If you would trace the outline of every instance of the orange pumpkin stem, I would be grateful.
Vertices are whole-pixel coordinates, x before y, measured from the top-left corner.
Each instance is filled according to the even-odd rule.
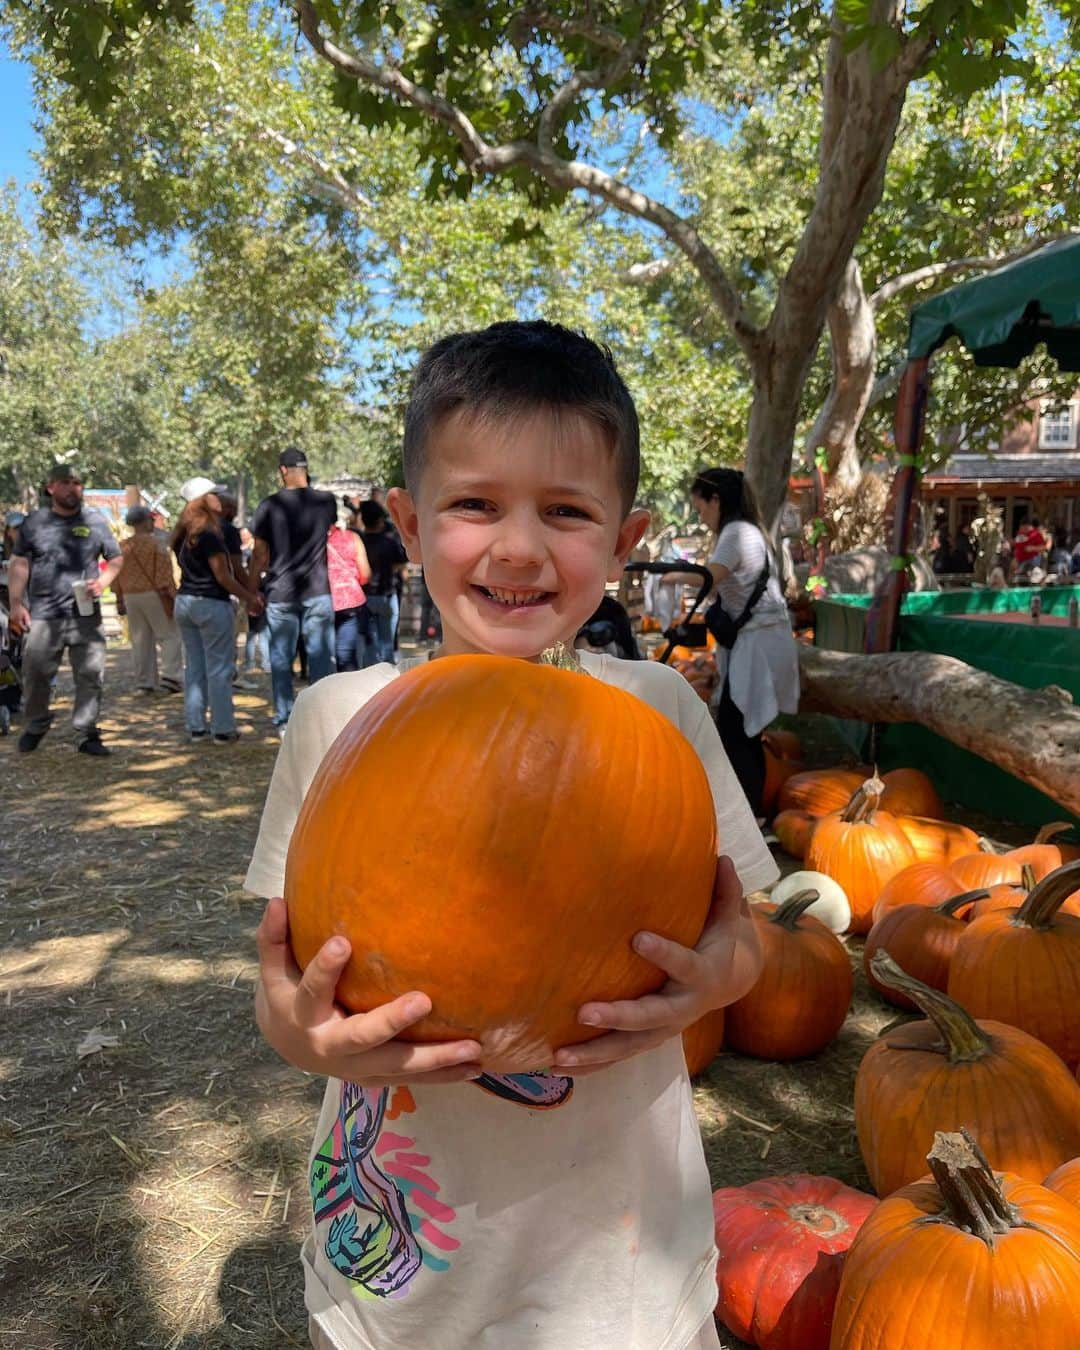
[[[980,852],[999,856],[1003,850],[996,846],[992,840],[985,836],[979,836],[978,841],[978,848]]]
[[[936,1027],[942,1038],[941,1044],[933,1049],[946,1055],[950,1063],[969,1062],[981,1059],[992,1051],[991,1039],[962,1006],[942,993],[908,975],[882,948],[876,952],[870,963],[872,974],[879,983],[895,992],[905,994]]]
[[[951,897],[934,907],[936,912],[950,916],[957,910],[965,905],[970,904],[989,897],[989,891],[985,889],[977,889]]]
[[[872,822],[874,813],[878,808],[881,797],[885,790],[885,784],[876,774],[864,781],[860,787],[855,791],[841,812],[841,817],[846,823]]]
[[[796,893],[781,904],[774,914],[769,917],[769,921],[777,924],[789,931],[794,931],[800,918],[806,910],[820,898],[819,892],[814,889],[807,889]]]
[[[1075,890],[1080,889],[1080,860],[1062,866],[1050,873],[1039,883],[1030,887],[1028,895],[1012,920],[1015,926],[1026,926],[1036,929],[1046,929],[1051,926],[1060,907]],[[1025,866],[1024,886],[1028,887],[1030,869]],[[1033,883],[1033,874],[1030,879]]]
[[[981,1239],[992,1249],[995,1238],[1023,1225],[1018,1213],[1007,1201],[995,1177],[989,1162],[970,1133],[964,1128],[958,1132],[937,1132],[927,1160],[945,1205],[945,1213],[935,1221],[948,1223]]]

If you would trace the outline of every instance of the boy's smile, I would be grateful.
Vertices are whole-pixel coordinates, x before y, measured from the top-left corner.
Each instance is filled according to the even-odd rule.
[[[539,409],[496,420],[459,410],[438,421],[430,432],[422,477],[416,497],[396,488],[387,500],[411,558],[424,566],[426,583],[442,617],[445,654],[484,652],[532,659],[557,641],[570,641],[597,606],[607,580],[616,580],[648,524],[648,512],[634,510],[624,517],[609,438],[599,423],[576,411]]]

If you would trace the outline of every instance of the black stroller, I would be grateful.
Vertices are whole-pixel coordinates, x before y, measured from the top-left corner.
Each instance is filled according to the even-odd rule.
[[[7,736],[10,731],[12,716],[19,711],[21,703],[22,685],[20,673],[22,638],[11,633],[7,604],[0,599],[0,736]]]
[[[707,629],[703,620],[695,620],[694,616],[715,585],[711,570],[706,565],[677,561],[653,562],[635,561],[626,565],[624,572],[629,573],[661,575],[675,573],[693,574],[700,579],[697,594],[685,618],[663,631],[667,644],[658,659],[661,663],[667,663],[675,647],[680,645],[693,649],[704,649],[708,646]]]

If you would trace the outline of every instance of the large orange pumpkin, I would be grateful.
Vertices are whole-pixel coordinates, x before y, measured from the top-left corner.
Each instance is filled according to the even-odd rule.
[[[887,1001],[905,1009],[913,1010],[917,1007],[906,994],[877,981],[872,968],[872,960],[878,950],[885,950],[908,975],[935,989],[946,990],[950,960],[966,925],[955,914],[988,892],[976,891],[954,896],[935,906],[912,904],[891,909],[874,923],[867,936],[863,952],[863,964],[869,982]]]
[[[807,870],[820,871],[833,878],[844,888],[852,912],[851,931],[864,934],[871,927],[873,907],[886,883],[916,860],[912,846],[892,815],[878,809],[883,789],[881,780],[874,776],[862,784],[843,809],[821,818],[811,837],[806,856]]]
[[[818,817],[842,808],[864,781],[865,775],[855,771],[839,769],[807,770],[789,777],[780,790],[777,804],[780,810],[800,809]]]
[[[811,836],[819,818],[804,810],[790,809],[779,813],[774,817],[772,828],[781,847],[791,856],[801,860],[805,858]]]
[[[777,757],[796,762],[803,760],[803,752],[800,738],[793,732],[776,728],[769,728],[762,735],[763,742]]]
[[[336,994],[345,1007],[363,1012],[415,989],[431,996],[433,1012],[403,1035],[416,1042],[476,1037],[485,1069],[498,1072],[528,1071],[550,1063],[556,1048],[601,1034],[576,1020],[582,1002],[636,997],[660,987],[666,977],[630,947],[634,934],[645,928],[692,947],[700,935],[711,902],[717,855],[714,803],[704,768],[689,742],[665,718],[635,697],[582,673],[493,656],[454,656],[419,666],[385,686],[357,713],[329,750],[307,792],[289,848],[285,890],[293,950],[302,968],[335,933],[347,936],[354,947]]]
[[[1046,1178],[1044,1185],[1048,1188],[1063,1196],[1074,1204],[1080,1207],[1080,1156],[1058,1167]]]
[[[712,1063],[722,1046],[725,1020],[725,1009],[721,1008],[709,1012],[683,1031],[682,1036],[684,1055],[689,1076],[693,1077],[702,1072]]]
[[[766,903],[751,906],[763,954],[762,972],[752,990],[727,1008],[724,1039],[731,1049],[762,1058],[782,1061],[816,1054],[835,1037],[845,1019],[853,993],[853,974],[845,947],[829,928],[805,912],[818,898],[818,892],[807,889],[778,906]]]
[[[986,914],[1005,909],[1019,909],[1037,883],[1035,868],[1031,863],[1024,863],[1022,870],[1022,880],[1020,885],[998,885],[990,887],[985,898],[976,902],[966,916],[969,922]],[[1080,916],[1080,889],[1064,898],[1057,913]]]
[[[953,955],[948,983],[949,993],[978,1017],[990,1017],[1020,1027],[1052,1048],[1072,1068],[1080,1062],[1080,917],[1060,912],[1063,903],[1080,885],[1080,862],[1074,862],[1057,869],[1036,885],[1019,908],[987,913],[968,925]]]
[[[1006,856],[1019,863],[1032,866],[1036,882],[1041,880],[1052,871],[1068,862],[1080,860],[1080,846],[1063,842],[1053,843],[1055,837],[1072,828],[1069,822],[1054,822],[1041,828],[1032,844],[1022,846],[1009,850]]]
[[[766,774],[762,795],[762,807],[764,814],[768,817],[774,813],[784,784],[792,777],[799,774],[802,769],[802,763],[776,755],[766,744],[764,752]]]
[[[888,771],[881,776],[886,788],[882,797],[882,808],[895,815],[904,815],[941,820],[945,819],[945,811],[939,795],[927,775],[916,769],[902,768]]]
[[[966,1129],[962,1134],[938,1134],[927,1159],[934,1180],[922,1180],[883,1200],[864,1222],[846,1258],[835,1307],[830,1350],[1048,1350],[1075,1350],[1080,1324],[1080,1211],[1059,1195],[1034,1182],[1008,1173],[998,1177]]]
[[[955,896],[974,890],[988,890],[993,895],[998,885],[1021,884],[1020,869],[997,854],[979,853],[957,859],[950,863],[917,862],[898,872],[882,889],[874,904],[872,916],[876,923],[891,909],[908,904],[937,905]]]
[[[954,1000],[906,975],[883,950],[872,960],[875,979],[907,995],[927,1018],[888,1030],[869,1048],[860,1065],[855,1083],[855,1121],[860,1150],[878,1195],[886,1195],[920,1177],[936,1129],[969,1126],[978,1132],[993,1165],[1041,1182],[1051,1169],[1080,1153],[1080,1086],[1056,1054],[1029,1034],[1000,1022],[974,1019]]]

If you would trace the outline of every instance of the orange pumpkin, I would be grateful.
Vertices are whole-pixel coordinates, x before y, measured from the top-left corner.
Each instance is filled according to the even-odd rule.
[[[711,1064],[721,1048],[724,1034],[725,1008],[712,1010],[682,1032],[683,1047],[688,1073],[693,1078]]]
[[[878,950],[885,950],[908,975],[937,990],[946,990],[950,959],[964,930],[964,921],[956,917],[956,911],[965,908],[987,892],[969,892],[954,896],[935,906],[912,904],[892,908],[873,924],[867,937],[863,953],[864,970],[871,985],[891,1004],[913,1011],[917,1007],[905,993],[876,981],[871,961]]]
[[[766,816],[771,816],[775,810],[784,784],[794,775],[800,774],[802,763],[777,756],[765,745],[764,750],[766,775],[762,798],[762,808]]]
[[[773,831],[782,848],[791,856],[801,860],[805,858],[811,836],[819,818],[803,810],[791,809],[777,813],[772,824]]]
[[[853,991],[853,975],[847,952],[840,940],[822,923],[804,912],[818,897],[816,890],[799,893],[779,906],[764,902],[751,907],[763,953],[763,971],[752,989],[728,1008],[724,1037],[729,1048],[761,1058],[780,1060],[800,1058],[817,1053],[835,1037],[846,1017]]]
[[[937,1134],[927,1159],[933,1178],[912,1184],[880,1203],[864,1222],[846,1258],[834,1311],[831,1350],[1004,1350],[1037,1346],[1039,1350],[1076,1350],[1080,1304],[1080,1212],[1066,1200],[1041,1185],[1012,1174],[998,1176],[966,1130],[961,1134]]]
[[[822,817],[812,835],[806,855],[807,867],[833,877],[843,888],[849,900],[852,914],[851,932],[864,933],[871,928],[873,907],[886,883],[915,860],[914,849],[892,815],[878,809],[883,789],[881,779],[873,777],[863,783],[843,809]]]
[[[1080,885],[1080,861],[1063,866],[1035,885],[1019,908],[988,913],[969,924],[956,948],[950,968],[948,991],[976,1016],[995,1018],[1026,1030],[1057,1052],[1074,1069],[1080,1061],[1080,917],[1060,912],[1062,904]]]
[[[1080,1156],[1062,1165],[1056,1169],[1046,1178],[1044,1185],[1049,1189],[1063,1196],[1074,1204],[1080,1206]]]
[[[799,737],[793,732],[776,728],[772,728],[765,731],[762,736],[763,742],[777,757],[797,762],[803,760],[803,750]]]
[[[632,695],[578,672],[498,656],[450,656],[414,669],[383,687],[354,717],[329,750],[309,788],[289,846],[285,887],[293,952],[302,968],[335,933],[347,936],[354,948],[336,995],[350,1010],[368,1010],[415,989],[431,996],[433,1012],[401,1035],[424,1042],[470,1037],[481,1041],[483,1066],[493,1072],[526,1071],[550,1063],[555,1049],[603,1032],[582,1027],[576,1015],[583,1001],[634,998],[660,987],[666,976],[631,948],[633,935],[645,928],[692,947],[700,934],[712,900],[717,850],[713,797],[700,758],[668,720]],[[357,848],[360,835],[394,847]],[[424,772],[402,776],[401,766],[420,763]]]
[[[1068,862],[1080,860],[1080,846],[1050,842],[1055,836],[1072,828],[1069,822],[1055,822],[1041,828],[1032,844],[1010,850],[1006,856],[1022,865],[1027,864],[1033,868],[1036,882],[1041,880],[1052,871]]]
[[[898,814],[896,820],[912,845],[918,860],[946,864],[962,856],[976,852],[980,842],[974,831],[962,825],[916,815]],[[883,798],[883,806],[888,796],[887,791]]]
[[[1040,1181],[1052,1168],[1080,1153],[1080,1086],[1055,1054],[1033,1036],[1001,1022],[975,1019],[954,1000],[905,974],[883,950],[872,959],[876,981],[908,996],[927,1018],[885,1031],[862,1058],[855,1083],[855,1121],[860,1150],[878,1195],[886,1195],[922,1176],[925,1154],[937,1129],[970,1126],[977,1131],[994,1166]]]
[[[902,768],[888,771],[882,775],[885,788],[882,798],[882,808],[895,815],[906,815],[941,820],[945,819],[945,811],[939,795],[927,775],[916,769]]]
[[[802,809],[818,817],[842,808],[864,781],[864,775],[854,771],[835,769],[803,771],[787,779],[780,791],[777,804],[780,810]]]
[[[891,909],[908,904],[936,905],[970,890],[987,890],[993,895],[997,885],[1020,884],[1021,876],[1015,865],[996,854],[978,853],[960,858],[948,864],[925,862],[912,864],[895,875],[882,889],[874,903],[872,919],[876,922]]]
[[[990,887],[985,898],[975,903],[966,917],[969,922],[986,914],[1006,909],[1019,909],[1037,883],[1035,868],[1029,863],[1024,863],[1022,870],[1022,880],[1019,886],[1001,885]],[[1057,912],[1063,914],[1070,914],[1080,916],[1080,889],[1065,898]]]

